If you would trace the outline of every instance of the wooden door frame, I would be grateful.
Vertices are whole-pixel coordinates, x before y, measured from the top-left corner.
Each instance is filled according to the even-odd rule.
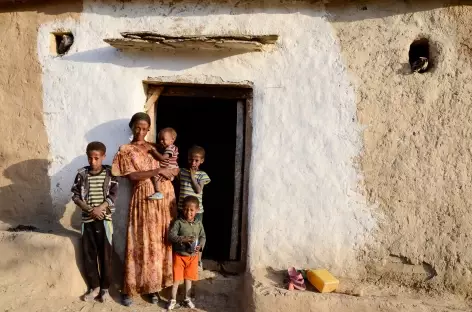
[[[242,172],[240,172],[241,186],[241,193],[239,204],[241,211],[241,220],[237,220],[241,225],[241,229],[239,233],[241,237],[240,246],[239,261],[230,261],[235,265],[233,270],[242,271],[246,270],[247,261],[248,235],[248,208],[249,186],[249,176],[252,146],[253,98],[253,88],[252,84],[245,83],[225,84],[198,84],[167,82],[148,80],[144,80],[143,83],[145,91],[147,95],[144,111],[150,115],[151,119],[151,128],[156,129],[156,117],[158,100],[160,96],[199,97],[229,99],[237,101],[241,101],[244,105],[244,120],[238,120],[237,123],[242,122],[244,134],[243,141],[243,155]],[[150,141],[155,142],[156,138],[156,131],[151,131],[147,138]],[[234,256],[236,247],[232,246],[230,252]]]

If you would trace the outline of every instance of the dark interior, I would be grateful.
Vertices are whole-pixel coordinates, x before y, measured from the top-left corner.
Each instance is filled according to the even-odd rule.
[[[430,51],[429,40],[425,38],[415,40],[410,46],[409,53],[409,63],[412,68],[416,62],[422,57],[428,59],[428,67],[418,72],[421,73],[426,72],[430,67],[431,69],[432,63],[430,57]]]
[[[167,127],[173,127],[177,133],[176,144],[179,150],[179,167],[187,167],[187,151],[193,145],[202,146],[206,152],[205,163],[199,168],[209,175],[211,182],[204,188],[203,197],[204,212],[203,221],[207,237],[207,242],[202,258],[220,261],[229,260],[234,193],[236,127],[237,116],[236,111],[237,100],[231,100],[208,98],[182,97],[169,97],[163,96],[158,99],[156,125],[157,130]],[[174,186],[178,195],[178,179]]]

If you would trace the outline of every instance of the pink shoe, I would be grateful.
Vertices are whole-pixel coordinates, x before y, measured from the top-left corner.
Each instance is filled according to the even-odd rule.
[[[300,273],[293,267],[288,269],[288,275],[290,279],[290,283],[292,284],[295,289],[300,290],[306,290],[306,286],[304,282],[304,279],[301,273]]]

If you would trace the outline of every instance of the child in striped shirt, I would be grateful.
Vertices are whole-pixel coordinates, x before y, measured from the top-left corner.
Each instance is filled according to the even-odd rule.
[[[178,168],[178,148],[174,145],[177,135],[176,131],[172,128],[164,128],[159,132],[158,136],[159,142],[162,148],[161,152],[157,151],[153,146],[149,145],[148,151],[154,158],[160,162],[160,167],[172,169],[173,168]],[[156,176],[151,178],[155,189],[155,193],[149,197],[149,199],[156,200],[163,199],[163,194],[159,190],[159,183],[165,177]]]
[[[112,235],[113,231],[112,222],[112,214],[115,209],[115,201],[117,197],[118,187],[117,178],[111,175],[111,167],[101,164],[105,158],[106,148],[104,144],[100,142],[92,142],[87,145],[86,152],[89,165],[78,170],[71,190],[73,194],[72,199],[77,206],[82,209],[82,244],[85,274],[89,290],[83,297],[84,301],[92,301],[99,295],[103,303],[111,298],[108,290],[111,282],[111,272],[112,268],[111,263],[113,251],[112,244]]]
[[[184,199],[188,196],[195,196],[199,201],[200,205],[195,217],[196,221],[202,222],[204,209],[202,200],[203,196],[203,188],[211,181],[206,172],[200,170],[200,165],[204,163],[205,157],[205,150],[199,146],[193,146],[188,152],[188,168],[181,168],[179,175],[180,181],[180,190],[178,206],[179,216],[184,217],[182,212]],[[199,254],[199,267],[202,268],[201,257],[201,251]]]

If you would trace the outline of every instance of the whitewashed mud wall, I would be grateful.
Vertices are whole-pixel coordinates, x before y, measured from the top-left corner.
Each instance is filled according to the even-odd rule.
[[[141,81],[147,77],[166,76],[171,81],[181,77],[200,83],[216,80],[235,81],[249,80],[254,82],[254,125],[249,202],[249,267],[325,266],[340,274],[357,272],[356,255],[375,223],[363,199],[357,194],[358,176],[353,164],[361,150],[360,129],[356,120],[356,104],[354,91],[340,57],[340,47],[322,8],[313,5],[299,6],[282,5],[264,10],[262,4],[233,7],[228,4],[163,3],[145,4],[86,1],[80,19],[42,25],[39,30],[38,43],[39,59],[43,69],[43,91],[44,111],[52,161],[50,169],[52,198],[55,205],[65,205],[69,199],[69,190],[76,168],[87,163],[83,152],[88,141],[102,140],[108,146],[107,163],[111,160],[119,145],[128,142],[127,120],[132,114],[142,109],[145,98]],[[280,34],[279,44],[271,51],[227,56],[207,54],[183,54],[162,53],[151,55],[121,53],[101,41],[107,37],[118,37],[120,31],[154,30],[170,35],[199,34]],[[49,55],[49,32],[62,28],[71,30],[75,36],[75,43],[68,55],[59,58]],[[117,247],[122,253],[127,195],[123,196],[115,218]],[[121,189],[122,194],[130,190]]]

